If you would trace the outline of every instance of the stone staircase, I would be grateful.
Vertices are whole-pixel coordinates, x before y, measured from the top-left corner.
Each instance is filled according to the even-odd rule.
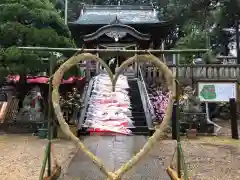
[[[129,129],[133,132],[134,135],[149,135],[149,130],[146,117],[145,114],[142,101],[138,84],[138,81],[135,74],[131,72],[124,73],[124,75],[128,77],[128,82],[130,87],[128,90],[129,95],[131,103],[132,109],[132,118],[134,127]],[[89,135],[88,131],[87,133],[87,128],[81,127],[80,127],[78,131],[78,136],[85,135]],[[85,106],[86,110],[84,113],[85,115],[83,115],[83,122],[81,123],[84,123],[85,119],[86,119],[86,114],[88,110],[88,105]],[[91,92],[90,95],[91,97]]]
[[[138,86],[137,79],[133,79],[128,76],[128,82],[130,87],[129,90],[129,95],[131,103],[132,108],[133,124],[135,127],[136,128],[131,128],[131,131],[136,135],[148,135],[149,131],[147,123],[147,120],[145,115],[143,106],[141,98],[140,91]]]

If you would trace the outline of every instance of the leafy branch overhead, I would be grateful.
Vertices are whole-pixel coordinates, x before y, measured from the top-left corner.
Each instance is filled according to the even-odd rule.
[[[20,66],[16,67],[16,60],[26,65],[24,70],[29,69],[33,70],[41,67],[45,68],[42,62],[36,60],[49,57],[49,53],[41,52],[20,51],[14,46],[37,46],[60,47],[73,47],[75,46],[68,28],[64,23],[62,15],[64,4],[64,0],[1,0],[0,5],[1,9],[0,14],[0,48],[0,58],[2,65],[0,74],[2,69],[10,71],[10,70],[19,71]],[[171,32],[166,40],[166,47],[173,48],[204,48],[209,47],[216,53],[221,53],[228,56],[229,50],[229,43],[233,41],[232,34],[223,30],[226,28],[234,28],[236,20],[240,17],[240,0],[152,0],[151,2],[144,0],[121,0],[121,4],[128,5],[153,5],[158,12],[159,19],[165,21],[169,21],[174,25]],[[68,14],[70,19],[76,19],[79,15],[83,3],[87,4],[110,5],[117,5],[119,1],[117,0],[68,0],[69,6]],[[37,62],[40,66],[35,66]],[[185,59],[185,63],[189,61]]]
[[[48,0],[1,0],[0,3],[1,8],[0,15],[0,47],[2,48],[0,51],[0,59],[5,71],[12,72],[26,71],[30,70],[32,71],[36,70],[37,71],[46,68],[44,61],[38,61],[44,58],[48,58],[50,54],[46,52],[21,51],[15,47],[18,46],[36,46],[59,47],[73,47],[75,46],[68,28],[59,14],[52,3]],[[23,66],[19,66],[19,64],[23,64]],[[4,70],[1,68],[1,72]]]
[[[223,30],[225,28],[231,28],[235,26],[236,19],[239,19],[240,9],[240,0],[154,0],[150,1],[142,0],[120,0],[121,4],[126,5],[153,5],[157,9],[158,13],[159,19],[165,21],[169,21],[175,25],[175,28],[173,28],[166,41],[166,47],[173,48],[210,48],[216,53],[221,53],[228,56],[229,50],[228,44],[232,41],[231,35]],[[105,1],[101,0],[68,0],[69,4],[69,18],[74,17],[73,19],[79,16],[79,10],[81,6],[81,3],[87,4],[106,5],[117,5],[119,1],[117,0],[109,0]],[[64,8],[64,0],[55,0],[62,6],[60,7]],[[75,13],[75,15],[71,15]]]
[[[234,0],[200,0],[196,1],[188,0],[168,0],[166,1],[159,1],[159,17],[165,20],[174,20],[177,28],[173,30],[176,37],[177,36],[174,40],[170,41],[172,46],[176,48],[211,48],[214,54],[220,53],[224,55],[229,55],[230,48],[228,44],[235,40],[231,37],[234,35],[226,31],[223,29],[230,28],[236,28],[236,20],[239,20],[240,10],[240,1]]]

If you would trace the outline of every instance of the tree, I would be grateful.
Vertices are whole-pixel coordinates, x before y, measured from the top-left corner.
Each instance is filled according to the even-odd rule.
[[[235,41],[235,40],[230,32],[225,31],[225,29],[235,29],[236,27],[236,21],[239,21],[240,13],[240,2],[236,0],[220,0],[218,1],[217,2],[216,7],[213,12],[213,16],[215,21],[214,27],[211,35],[211,39],[213,47],[216,51],[220,52],[225,55],[229,55],[229,48],[228,46],[230,42]]]
[[[226,55],[228,55],[229,50],[228,45],[232,40],[230,33],[224,31],[224,28],[231,28],[235,26],[236,19],[239,19],[239,1],[233,0],[218,0],[214,1],[204,0],[195,1],[183,0],[168,0],[162,1],[158,4],[159,10],[159,15],[161,19],[175,21],[175,29],[173,29],[173,34],[176,36],[171,36],[170,40],[172,47],[180,49],[191,48],[209,48],[213,50],[211,54],[212,55],[219,53]],[[192,56],[184,56],[185,62],[191,62]],[[207,56],[204,55],[204,57],[210,57],[206,54]]]
[[[189,10],[187,12],[185,9],[185,19],[181,17],[182,26],[180,27],[181,35],[175,44],[177,48],[202,48],[207,46],[213,50],[214,54],[219,53],[226,55],[228,55],[229,51],[228,44],[233,40],[232,35],[224,30],[226,28],[234,28],[236,25],[236,21],[239,20],[240,11],[239,9],[240,1],[234,0],[221,0],[211,1],[204,0],[195,2],[202,2],[198,6],[194,5],[189,6]]]
[[[171,0],[152,0],[151,2],[143,0],[120,0],[121,4],[134,5],[153,5],[158,11],[160,21],[161,20],[170,21],[174,25],[165,42],[165,47],[170,48],[183,48],[181,49],[190,48],[211,48],[215,54],[220,53],[226,55],[228,55],[229,50],[227,45],[233,40],[231,37],[232,35],[224,30],[224,28],[234,28],[236,20],[239,20],[240,12],[240,0]],[[81,8],[80,4],[83,3],[87,4],[108,5],[117,5],[119,1],[115,0],[109,0],[105,1],[101,0],[82,0],[81,2],[77,0],[69,0],[69,8],[76,9],[72,11],[80,13],[79,9]],[[75,13],[74,20],[80,15]],[[63,2],[63,0],[59,0]]]
[[[74,43],[71,38],[69,29],[64,23],[63,19],[62,19],[57,11],[49,0],[1,0],[0,3],[1,8],[0,15],[0,59],[2,64],[1,69],[1,76],[10,72],[15,73],[29,73],[33,71],[39,71],[46,70],[47,66],[42,60],[50,57],[51,53],[47,52],[22,51],[16,48],[16,46],[35,46],[58,47],[75,47]]]

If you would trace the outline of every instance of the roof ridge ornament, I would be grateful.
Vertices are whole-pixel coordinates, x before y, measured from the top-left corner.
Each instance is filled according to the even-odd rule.
[[[153,8],[153,16],[156,17],[157,17],[157,12],[155,8]]]
[[[111,23],[110,21],[109,25],[118,25],[123,24],[118,18],[117,14],[115,18]]]

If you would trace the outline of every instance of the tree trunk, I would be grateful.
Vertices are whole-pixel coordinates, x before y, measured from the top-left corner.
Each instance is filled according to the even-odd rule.
[[[26,75],[24,73],[20,73],[20,80],[18,84],[17,82],[17,90],[18,94],[17,96],[19,97],[17,97],[19,100],[19,108],[22,108],[22,103],[27,93],[29,88],[26,80]]]

